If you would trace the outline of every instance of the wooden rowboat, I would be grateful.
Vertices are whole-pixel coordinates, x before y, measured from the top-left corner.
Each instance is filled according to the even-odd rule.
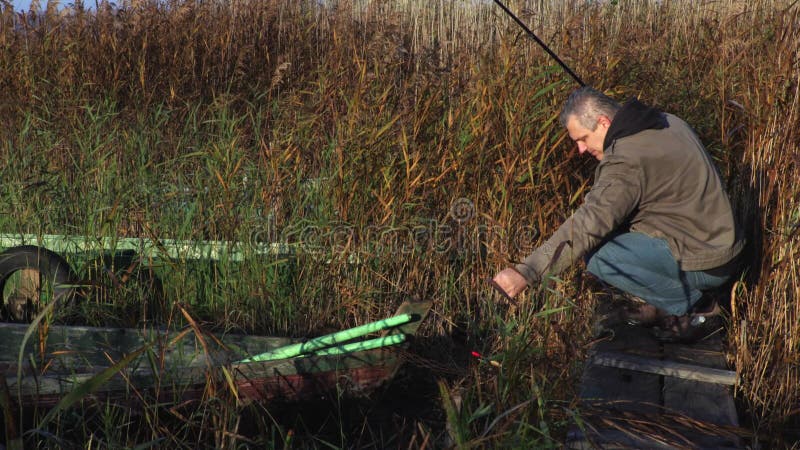
[[[254,356],[303,341],[296,339],[257,336],[204,334],[191,327],[181,331],[55,326],[2,323],[0,327],[0,372],[5,375],[6,387],[0,385],[11,401],[23,406],[63,407],[85,399],[154,402],[178,402],[210,396],[233,396],[239,401],[294,401],[309,400],[329,395],[363,396],[393,378],[403,361],[402,344],[364,350],[350,350],[338,344],[330,348],[284,359],[250,360]],[[430,306],[429,302],[406,302],[397,310],[397,315],[411,314],[408,323],[382,331],[382,336],[392,338],[415,335]]]

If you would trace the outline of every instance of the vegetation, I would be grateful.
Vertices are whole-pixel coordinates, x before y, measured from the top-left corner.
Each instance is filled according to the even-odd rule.
[[[300,243],[306,252],[294,260],[260,259],[206,266],[165,261],[163,318],[181,323],[183,306],[206,327],[276,335],[312,335],[388,316],[405,297],[433,299],[435,312],[423,333],[433,344],[417,348],[416,377],[399,381],[417,407],[381,414],[380,402],[348,409],[335,401],[327,406],[332,418],[285,420],[267,405],[245,408],[228,399],[212,399],[188,411],[153,404],[136,413],[110,405],[88,405],[63,411],[25,439],[42,447],[190,447],[425,446],[557,447],[578,413],[573,400],[599,289],[576,268],[553,285],[531,291],[520,309],[503,310],[484,280],[511,261],[521,259],[579,203],[591,182],[592,162],[578,157],[556,120],[561,103],[576,85],[491,2],[460,1],[274,0],[100,2],[96,8],[50,2],[31,12],[16,11],[0,0],[0,171],[0,232],[21,233]],[[753,435],[774,445],[796,428],[800,395],[800,266],[800,148],[800,7],[790,1],[519,1],[509,4],[588,83],[622,99],[633,95],[683,117],[697,129],[721,169],[749,239],[748,268],[733,288],[728,353],[742,378],[736,393],[748,412]],[[86,322],[117,325],[137,303],[110,298],[83,311]],[[499,361],[502,367],[468,361],[470,349]],[[29,419],[35,429],[44,413]]]

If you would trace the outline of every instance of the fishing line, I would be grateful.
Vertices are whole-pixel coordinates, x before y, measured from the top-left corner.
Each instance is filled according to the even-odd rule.
[[[562,60],[542,41],[513,13],[499,0],[494,0],[494,2],[504,10],[506,14],[510,16],[521,28],[557,62],[582,88],[585,84]]]

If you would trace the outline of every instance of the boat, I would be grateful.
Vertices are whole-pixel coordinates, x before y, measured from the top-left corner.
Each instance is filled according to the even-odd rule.
[[[4,374],[5,384],[0,380],[1,395],[23,407],[34,406],[61,409],[85,400],[112,400],[168,403],[228,395],[243,403],[269,401],[292,402],[318,399],[333,395],[352,397],[365,396],[393,378],[405,359],[405,350],[431,307],[430,302],[408,301],[403,303],[392,317],[351,329],[311,339],[298,339],[237,334],[214,334],[205,332],[187,315],[188,326],[181,330],[113,328],[49,325],[41,321],[30,323],[0,323],[0,374]]]

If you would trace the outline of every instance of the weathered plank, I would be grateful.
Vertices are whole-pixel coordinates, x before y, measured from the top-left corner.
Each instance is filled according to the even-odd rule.
[[[688,417],[702,423],[715,425],[714,432],[709,434],[697,433],[695,440],[697,445],[706,448],[741,448],[741,439],[734,433],[724,433],[724,427],[734,428],[739,426],[738,418],[730,387],[714,383],[706,383],[699,380],[689,380],[665,376],[663,396],[665,409],[679,411]],[[727,367],[727,362],[722,351],[722,342],[719,335],[691,346],[665,344],[663,350],[665,357],[673,360],[721,368]]]
[[[568,432],[566,447],[574,449],[599,448],[731,448],[741,448],[741,442],[736,436],[737,424],[729,386],[736,382],[735,372],[727,370],[720,341],[699,343],[696,347],[683,345],[665,346],[655,341],[647,330],[639,327],[618,326],[609,339],[597,342],[586,364],[580,392],[580,425],[573,426]]]
[[[642,412],[656,412],[660,403],[660,380],[657,375],[641,374],[631,371],[592,365],[586,368],[582,381],[580,395],[583,400],[602,401],[614,404],[615,409],[620,410]]]
[[[580,395],[582,399],[591,400],[612,401],[617,403],[616,407],[625,410],[635,410],[641,412],[651,412],[658,407],[660,398],[660,378],[656,375],[640,374],[630,370],[619,370],[595,364],[590,360],[586,364],[584,374],[582,378]],[[630,347],[629,341],[634,338],[638,344],[637,350],[642,354],[658,354],[660,345],[653,339],[646,336],[640,336],[635,329],[628,327],[616,329],[613,337],[597,342],[594,348],[599,351],[615,352]]]
[[[589,432],[577,430],[572,430],[568,433],[567,440],[567,449],[576,450],[619,449],[675,450],[677,448],[691,448],[691,444],[686,441],[682,443],[678,443],[673,440],[662,439],[639,432],[613,428],[606,428],[601,430],[593,429],[585,430]],[[618,424],[621,428],[624,424]]]
[[[616,419],[630,415],[639,416],[657,414],[660,403],[660,376],[652,374],[642,374],[632,371],[600,366],[587,361],[581,381],[580,398],[580,407],[582,427],[573,427],[568,433],[566,447],[572,449],[605,448],[658,448],[646,439],[639,438],[636,433],[619,432],[615,427],[625,428],[616,424]],[[594,348],[609,351],[620,351],[629,347],[630,339],[636,339],[639,343],[638,352],[651,355],[658,353],[659,347],[657,342],[647,337],[640,338],[630,327],[615,328],[613,335],[596,343]]]
[[[738,379],[735,371],[713,368],[695,364],[680,363],[670,360],[661,360],[618,352],[597,352],[590,357],[591,364],[622,369],[661,375],[681,379],[692,380],[725,385],[734,385]]]

